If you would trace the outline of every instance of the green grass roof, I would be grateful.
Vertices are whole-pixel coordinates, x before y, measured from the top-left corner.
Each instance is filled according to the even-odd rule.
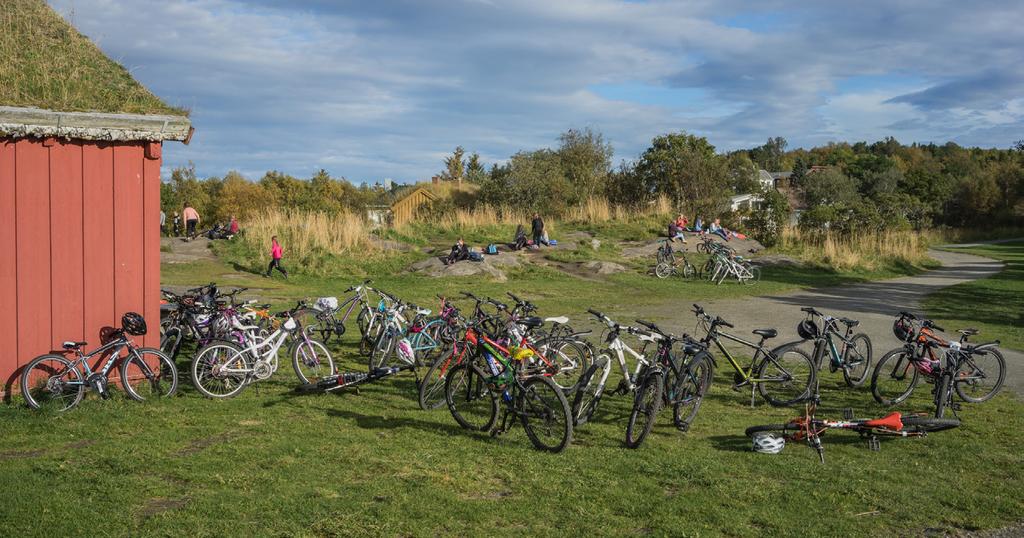
[[[84,111],[122,113],[187,115],[186,110],[168,106],[134,79],[127,69],[109,58],[90,40],[75,29],[42,0],[0,0],[0,105],[41,108],[58,111]]]

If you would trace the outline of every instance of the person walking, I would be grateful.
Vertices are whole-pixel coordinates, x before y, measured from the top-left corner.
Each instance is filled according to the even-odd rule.
[[[281,260],[283,256],[283,250],[282,246],[278,242],[276,235],[272,237],[271,255],[272,259],[269,264],[266,274],[266,277],[270,277],[274,268],[275,268],[283,274],[286,279],[288,278],[288,274],[281,264]]]
[[[538,213],[534,213],[531,224],[531,228],[534,245],[539,247],[544,236],[544,223]]]
[[[201,221],[199,214],[188,202],[186,202],[183,209],[182,216],[186,223],[186,238],[189,240],[194,239],[196,227]]]
[[[172,217],[172,237],[179,237],[181,230],[181,220],[179,215],[177,211],[174,211]]]
[[[166,214],[161,208],[160,213],[160,231],[161,235],[165,235],[166,233],[165,227],[166,223]]]

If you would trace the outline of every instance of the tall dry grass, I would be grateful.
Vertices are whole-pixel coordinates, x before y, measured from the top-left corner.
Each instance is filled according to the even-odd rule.
[[[376,248],[370,234],[371,228],[364,218],[357,214],[346,212],[334,215],[316,212],[287,212],[276,210],[271,210],[247,220],[242,240],[255,250],[269,250],[272,236],[276,235],[289,257],[306,258],[326,253],[364,252],[371,251]]]
[[[846,236],[828,232],[822,233],[805,233],[794,227],[787,227],[782,233],[776,250],[794,254],[806,260],[825,264],[839,270],[878,270],[885,266],[897,263],[919,266],[928,261],[927,250],[928,246],[933,239],[929,232],[901,231],[887,231]]]

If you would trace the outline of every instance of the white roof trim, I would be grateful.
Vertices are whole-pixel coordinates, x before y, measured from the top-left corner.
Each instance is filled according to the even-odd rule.
[[[188,139],[191,128],[191,121],[184,116],[100,113],[96,112],[59,112],[36,108],[0,106],[0,136],[17,138],[28,137],[57,137],[61,138],[108,141],[184,141]]]

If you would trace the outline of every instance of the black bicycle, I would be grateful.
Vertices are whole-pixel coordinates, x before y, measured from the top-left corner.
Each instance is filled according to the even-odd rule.
[[[108,375],[115,364],[119,365],[121,387],[130,398],[141,401],[151,398],[170,397],[176,392],[178,380],[177,370],[172,360],[158,349],[137,347],[130,336],[143,336],[147,331],[145,320],[139,314],[128,312],[122,318],[122,327],[114,330],[109,334],[107,343],[87,354],[81,350],[88,342],[69,341],[63,343],[64,352],[75,354],[73,361],[60,354],[46,354],[35,358],[25,367],[21,377],[21,390],[28,406],[35,409],[63,411],[78,405],[84,397],[86,390],[95,390],[104,400],[110,397]],[[101,366],[96,372],[90,366],[90,359],[105,356]]]
[[[653,323],[642,320],[635,320],[639,324],[646,327],[657,342],[654,360],[642,366],[637,378],[637,390],[627,426],[625,443],[628,448],[638,448],[649,434],[663,405],[673,407],[673,423],[680,431],[687,431],[696,416],[713,377],[713,362],[705,347],[687,336],[677,337],[666,332]],[[682,355],[678,356],[671,351],[676,343],[682,344]]]
[[[817,372],[821,371],[826,353],[829,357],[829,368],[831,373],[841,369],[846,384],[850,387],[858,387],[864,384],[871,370],[872,354],[872,344],[870,338],[864,333],[853,333],[854,328],[859,325],[859,321],[843,317],[836,318],[822,313],[811,307],[804,307],[800,309],[807,314],[807,318],[798,325],[798,333],[802,339],[814,341],[812,357]],[[841,323],[846,329],[840,329]]]
[[[947,409],[959,411],[959,404],[955,403],[953,396],[955,392],[967,402],[978,403],[986,401],[993,397],[1002,386],[1005,375],[1005,360],[996,348],[1000,344],[999,340],[978,345],[970,345],[967,341],[969,337],[979,334],[977,329],[970,328],[956,331],[962,335],[959,341],[950,341],[945,356],[945,360],[941,367],[935,390],[935,417],[943,418]]]

